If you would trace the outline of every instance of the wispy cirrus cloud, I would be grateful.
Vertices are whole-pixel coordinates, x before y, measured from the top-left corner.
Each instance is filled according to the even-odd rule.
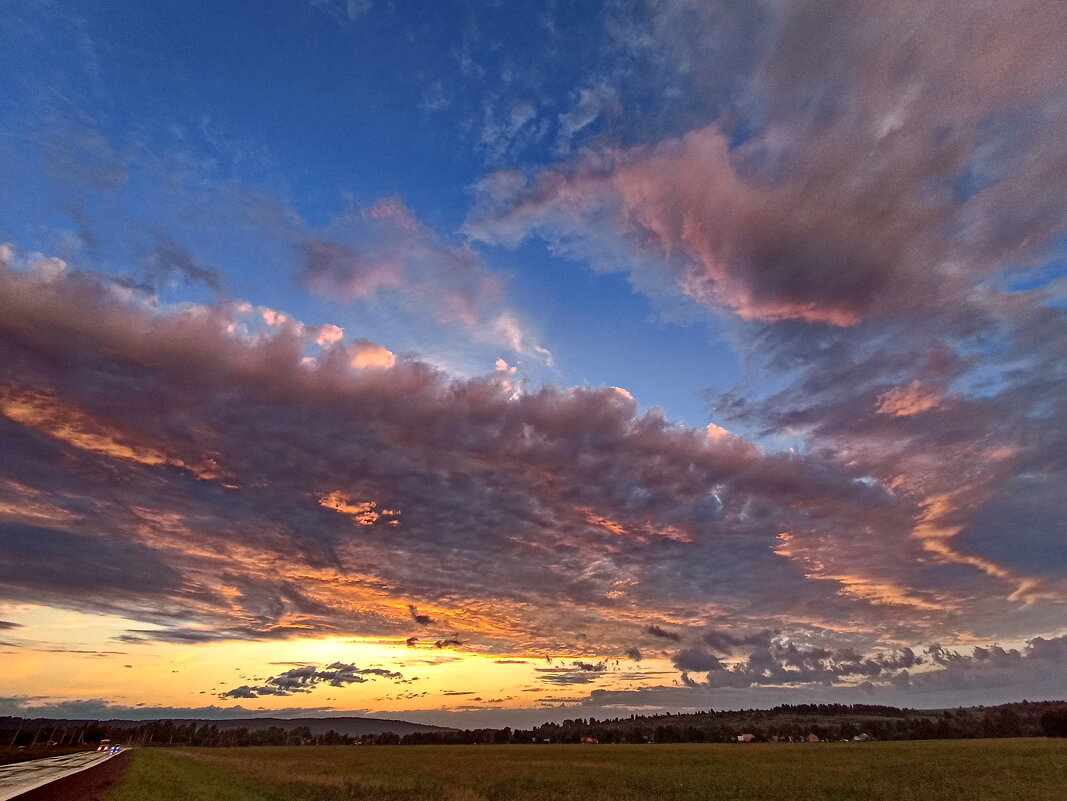
[[[308,0],[311,8],[328,15],[344,25],[350,25],[358,22],[368,15],[373,9],[375,0]]]
[[[516,353],[550,362],[551,354],[541,346],[517,313],[506,305],[503,286],[498,276],[489,269],[478,252],[467,243],[449,244],[421,223],[398,198],[385,198],[367,207],[350,210],[336,217],[325,229],[315,232],[301,247],[303,262],[301,278],[310,291],[348,304],[387,296],[391,305],[406,309],[414,316],[424,316],[441,325],[454,325],[464,327],[475,339],[504,345]]]

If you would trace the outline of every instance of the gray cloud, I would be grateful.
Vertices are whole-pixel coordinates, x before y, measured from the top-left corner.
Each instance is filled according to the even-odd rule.
[[[244,685],[218,694],[220,698],[235,698],[252,699],[263,696],[286,696],[298,693],[309,693],[321,684],[334,687],[343,687],[351,684],[364,683],[374,678],[382,678],[398,681],[404,680],[401,673],[380,668],[359,668],[351,664],[336,662],[321,669],[313,665],[296,667],[268,679],[261,685],[252,686]]]
[[[680,650],[673,655],[672,662],[678,670],[686,672],[701,672],[721,670],[722,665],[718,658],[713,654],[700,648],[686,648]]]
[[[418,613],[417,608],[413,605],[409,605],[408,610],[412,620],[417,624],[421,626],[427,626],[432,625],[435,621],[428,615]]]
[[[733,652],[737,647],[758,646],[769,646],[773,636],[770,631],[764,631],[749,635],[739,636],[720,631],[707,631],[702,636],[703,641],[717,651],[728,654]]]
[[[575,660],[565,665],[555,665],[551,667],[541,667],[533,669],[540,675],[540,680],[546,683],[558,686],[564,686],[596,683],[599,679],[601,674],[608,672],[609,666],[606,661],[595,662],[586,662],[579,660]]]
[[[106,604],[113,608],[134,607],[144,598],[160,598],[182,592],[180,573],[167,563],[166,558],[152,549],[120,537],[94,532],[84,535],[44,526],[0,522],[0,591],[10,598],[24,600],[30,592],[37,601],[47,600],[60,605],[81,604],[98,592],[110,596]]]
[[[194,259],[189,251],[161,232],[155,231],[153,235],[154,248],[146,260],[151,281],[156,288],[163,288],[178,280],[186,282],[201,282],[217,292],[222,292],[221,278],[217,270],[201,266]]]
[[[644,632],[656,638],[669,640],[677,642],[681,640],[681,635],[676,632],[665,629],[656,624],[650,624],[644,628]]]

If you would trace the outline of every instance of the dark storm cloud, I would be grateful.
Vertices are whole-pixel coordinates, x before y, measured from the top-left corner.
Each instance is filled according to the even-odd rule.
[[[578,670],[585,672],[604,672],[607,668],[607,663],[604,661],[594,663],[578,661],[573,662],[573,667]]]
[[[770,685],[774,686],[815,684],[830,685],[855,681],[858,676],[884,683],[919,666],[931,666],[936,663],[928,651],[926,655],[917,654],[911,647],[866,654],[852,648],[835,649],[807,643],[797,643],[781,637],[755,642],[743,658],[725,662],[703,648],[685,648],[673,655],[672,660],[676,668],[683,672],[683,683],[688,687],[706,686],[712,688],[741,688]],[[708,674],[705,680],[694,679],[690,674],[703,672]],[[950,652],[953,658],[965,661],[969,658],[954,652]]]
[[[15,622],[0,620],[0,630],[10,630],[22,627],[24,625]]]
[[[913,693],[912,697],[937,698],[975,699],[994,689],[1004,699],[1021,696],[1050,697],[1062,691],[1056,680],[1067,665],[1067,637],[1049,638],[1037,637],[1020,649],[985,646],[974,647],[968,652],[930,645],[918,653],[908,648],[868,657],[846,650],[832,651],[780,643],[765,651],[757,651],[746,660],[728,668],[708,673],[705,681],[684,674],[683,685],[704,691],[779,686],[796,686],[801,693],[811,684],[855,690],[859,679],[867,691],[890,695],[895,703]]]

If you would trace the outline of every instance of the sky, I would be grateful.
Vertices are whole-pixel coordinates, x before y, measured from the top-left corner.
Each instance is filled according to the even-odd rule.
[[[1067,5],[1049,0],[834,2],[675,0],[402,3],[383,0],[278,0],[273,3],[4,0],[0,33],[0,714],[109,717],[368,714],[446,725],[528,726],[546,720],[824,701],[938,707],[1067,696],[1067,220]]]

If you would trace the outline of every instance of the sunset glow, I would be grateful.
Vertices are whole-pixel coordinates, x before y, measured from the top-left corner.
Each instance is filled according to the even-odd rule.
[[[937,707],[1063,696],[1067,658],[1067,158],[1067,4],[1033,0],[996,3],[564,2],[535,5],[312,0],[224,4],[190,14],[180,4],[12,2],[0,22],[0,564],[0,714],[69,717],[380,715],[443,725],[521,725],[571,717],[831,701]]]

